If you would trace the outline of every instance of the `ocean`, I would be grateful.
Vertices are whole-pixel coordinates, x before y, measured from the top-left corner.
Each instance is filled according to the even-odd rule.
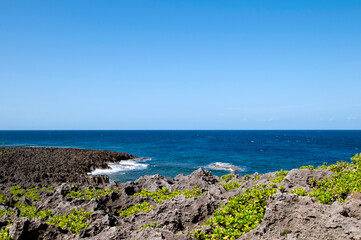
[[[188,175],[200,167],[209,170],[214,174],[220,176],[230,172],[226,170],[216,170],[209,167],[215,164],[226,166],[235,166],[242,169],[235,172],[243,175],[247,174],[272,172],[282,169],[287,170],[305,165],[321,165],[325,162],[331,164],[341,160],[348,161],[355,154],[361,152],[361,130],[343,131],[309,131],[277,130],[273,131],[265,130],[224,130],[193,130],[185,131],[179,130],[159,131],[141,130],[113,131],[0,131],[0,146],[23,146],[72,148],[115,151],[120,152],[126,152],[138,156],[140,160],[125,161],[120,164],[111,165],[112,170],[97,170],[92,174],[108,174],[111,180],[115,180],[120,182],[133,181],[141,176],[157,174],[169,177],[174,177],[179,174]]]

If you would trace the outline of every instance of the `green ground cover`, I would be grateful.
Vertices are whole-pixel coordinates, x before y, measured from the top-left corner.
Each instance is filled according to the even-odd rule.
[[[188,198],[192,198],[198,196],[200,196],[204,193],[196,186],[195,185],[192,189],[188,189],[183,191],[177,190],[171,192],[168,188],[163,187],[163,188],[157,191],[149,191],[145,189],[144,189],[139,193],[134,194],[134,197],[138,196],[145,197],[150,197],[154,199],[157,203],[161,203],[163,201],[171,199],[183,194]]]

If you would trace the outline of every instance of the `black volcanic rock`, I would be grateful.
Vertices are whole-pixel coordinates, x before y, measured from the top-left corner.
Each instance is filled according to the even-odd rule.
[[[133,159],[135,156],[125,153],[105,151],[85,150],[80,149],[58,148],[18,147],[0,147],[0,152],[3,152],[0,156],[0,183],[2,187],[11,185],[19,185],[28,188],[35,186],[48,186],[54,184],[68,182],[66,183],[89,184],[104,184],[109,182],[109,178],[104,175],[87,175],[87,173],[95,169],[104,169],[109,168],[107,163],[112,163],[127,159]]]

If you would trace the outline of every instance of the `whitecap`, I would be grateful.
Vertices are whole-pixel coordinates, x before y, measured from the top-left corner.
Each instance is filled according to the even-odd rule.
[[[109,169],[97,169],[87,174],[97,175],[100,174],[104,174],[106,175],[111,174],[128,171],[137,170],[142,170],[147,168],[148,166],[148,164],[142,163],[136,160],[124,160],[118,163],[110,163],[107,165],[111,168]],[[151,159],[141,159],[139,160],[143,162],[149,160]]]

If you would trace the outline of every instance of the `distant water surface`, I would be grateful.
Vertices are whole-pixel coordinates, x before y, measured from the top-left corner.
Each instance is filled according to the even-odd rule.
[[[320,165],[324,162],[331,164],[341,160],[348,160],[356,153],[361,152],[361,131],[356,130],[352,131],[0,131],[0,146],[22,146],[45,147],[77,148],[99,150],[106,150],[130,153],[146,159],[141,161],[125,161],[120,164],[112,165],[111,171],[98,170],[94,173],[108,174],[112,180],[123,182],[136,179],[143,175],[159,174],[164,176],[173,177],[181,173],[187,175],[200,167],[211,170],[213,174],[220,176],[230,172],[225,170],[215,170],[208,168],[214,164],[239,167],[244,169],[236,172],[240,174],[251,174],[255,172],[264,173],[283,169],[287,170],[305,165]]]

